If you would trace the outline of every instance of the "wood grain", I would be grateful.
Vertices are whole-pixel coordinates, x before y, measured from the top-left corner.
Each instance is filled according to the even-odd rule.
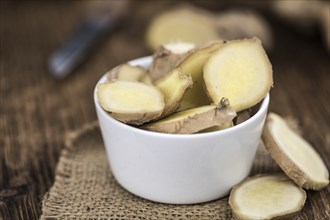
[[[85,123],[96,119],[92,96],[94,85],[103,73],[115,66],[128,60],[150,54],[143,43],[144,29],[150,16],[166,8],[170,4],[134,4],[135,9],[130,15],[129,21],[109,37],[90,59],[65,80],[57,81],[49,75],[46,66],[48,56],[62,42],[86,11],[85,2],[71,1],[48,1],[8,2],[0,1],[0,219],[38,219],[41,213],[41,200],[54,181],[54,172],[63,144],[63,139],[66,132],[80,127]],[[329,130],[330,108],[330,74],[329,55],[323,47],[320,36],[305,37],[300,35],[270,16],[269,18],[274,29],[275,47],[270,56],[273,65],[275,85],[271,93],[270,110],[285,116],[297,118],[304,136],[315,148],[324,160],[328,168],[330,168],[330,134]],[[297,219],[330,219],[330,186],[319,192],[309,191],[307,203]]]

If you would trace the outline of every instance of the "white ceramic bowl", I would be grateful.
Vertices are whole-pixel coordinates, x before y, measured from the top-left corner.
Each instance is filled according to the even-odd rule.
[[[206,133],[186,135],[176,134],[167,134],[147,131],[127,125],[112,118],[98,103],[96,93],[97,85],[94,92],[95,106],[112,173],[120,185],[130,192],[141,197],[158,202],[176,204],[190,204],[211,201],[228,195],[232,187],[248,176],[253,162],[263,127],[269,102],[269,94],[265,97],[258,112],[248,120],[236,126],[220,131]],[[130,64],[147,67],[151,61],[151,56],[130,61]],[[98,84],[106,81],[106,75],[99,80]]]

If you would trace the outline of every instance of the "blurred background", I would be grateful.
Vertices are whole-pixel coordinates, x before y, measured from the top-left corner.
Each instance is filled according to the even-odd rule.
[[[329,1],[288,0],[284,1],[217,1],[213,0],[171,1],[129,1],[123,0],[101,1],[0,1],[0,8],[0,218],[7,219],[37,219],[40,215],[40,202],[53,183],[55,168],[63,146],[64,134],[96,119],[92,95],[95,84],[102,75],[113,67],[135,58],[151,55],[160,44],[179,40],[192,42],[199,45],[206,41],[218,39],[227,40],[256,36],[261,39],[272,63],[274,74],[274,87],[271,92],[270,110],[285,116],[293,117],[302,128],[302,133],[321,154],[329,168],[330,139],[329,128],[329,106],[330,34]]]

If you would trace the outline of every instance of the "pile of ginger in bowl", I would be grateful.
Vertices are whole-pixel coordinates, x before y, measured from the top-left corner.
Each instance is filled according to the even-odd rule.
[[[237,219],[253,218],[267,218],[287,216],[300,210],[305,203],[306,193],[300,187],[319,190],[328,184],[328,172],[322,160],[312,147],[293,132],[278,115],[270,113],[265,126],[269,101],[269,92],[273,85],[272,66],[259,39],[253,38],[230,41],[213,41],[198,47],[189,43],[172,43],[161,46],[151,57],[140,58],[118,66],[106,73],[97,83],[94,93],[95,106],[112,173],[120,185],[133,194],[157,202],[173,204],[192,204],[210,201],[226,196],[233,190],[230,196],[229,203]],[[259,176],[242,181],[249,175],[256,152],[264,129],[265,146],[287,176],[274,174],[267,176]],[[286,201],[289,195],[291,201],[271,209],[253,210],[250,205],[257,204],[261,197],[262,204],[272,204],[271,201]],[[298,158],[306,152],[317,161],[312,169],[304,169],[304,159]],[[295,148],[288,147],[288,143],[304,143],[300,153],[295,153]],[[270,186],[276,190],[259,191],[254,189],[266,188]],[[312,177],[308,174],[317,169],[321,171]],[[251,203],[244,202],[247,195],[252,196]],[[284,193],[275,193],[277,189],[285,189]],[[304,172],[298,175],[291,170]],[[284,135],[281,130],[288,131]]]

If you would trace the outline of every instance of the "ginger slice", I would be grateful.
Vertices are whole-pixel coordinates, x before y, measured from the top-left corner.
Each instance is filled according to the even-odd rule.
[[[117,75],[117,79],[123,80],[136,81],[140,81],[141,78],[146,74],[146,70],[143,68],[139,66],[133,66],[129,64],[122,64],[119,69]]]
[[[231,122],[220,125],[215,126],[208,128],[207,128],[198,132],[199,133],[205,133],[217,131],[226,129],[227,128],[233,127],[234,125],[232,120]]]
[[[321,189],[329,184],[329,173],[324,163],[319,155],[311,145],[289,127],[287,123],[278,115],[274,113],[270,113],[267,117],[267,119],[263,134],[263,139],[266,147],[275,161],[288,176],[298,185],[306,189],[320,190]]]
[[[146,37],[146,41],[148,45],[151,49],[156,50],[160,46],[169,43],[177,41],[181,41],[190,42],[195,44],[200,45],[209,41],[218,39],[218,34],[214,24],[212,20],[213,16],[205,11],[193,7],[188,6],[182,7],[169,11],[165,12],[154,18],[148,28]]]
[[[196,44],[187,42],[179,41],[178,42],[174,42],[168,43],[163,45],[164,48],[174,54],[184,54],[194,49]]]
[[[193,83],[190,75],[186,75],[182,73],[179,69],[174,69],[174,70],[157,81],[155,84],[162,92],[164,95],[165,102],[165,106],[163,112],[161,116],[164,117],[171,114],[177,110],[180,106],[181,100],[186,91],[191,87]]]
[[[144,83],[148,85],[153,85],[153,83],[150,75],[146,73],[146,74],[143,75],[139,81]]]
[[[149,74],[153,81],[155,81],[174,69],[178,63],[188,55],[190,51],[194,49],[195,45],[191,43],[183,42],[177,42],[175,43],[171,43],[163,45],[157,49],[155,53],[153,55],[153,61],[149,69]]]
[[[279,219],[291,217],[303,208],[306,200],[306,192],[292,182],[289,178],[282,174],[270,174],[268,175],[257,175],[253,177],[245,179],[244,181],[232,188],[229,199],[229,204],[232,210],[233,216],[237,219],[272,219],[274,218]]]
[[[207,92],[214,103],[218,103],[222,97],[227,97],[236,112],[252,107],[263,99],[269,91],[273,83],[272,74],[272,66],[263,48],[259,39],[254,38],[252,39],[248,39],[231,41],[224,45],[215,53],[210,57],[204,66],[204,71],[203,75]]]
[[[145,69],[140,66],[133,66],[127,63],[125,63],[115,68],[107,73],[107,79],[110,81],[115,79],[133,81],[137,81],[142,82],[148,85],[153,85],[152,80],[146,69]]]
[[[193,82],[193,86],[184,96],[181,102],[181,106],[179,110],[184,110],[210,104],[210,100],[207,95],[204,88],[203,71],[203,67],[208,58],[223,45],[223,41],[215,41],[206,45],[195,50],[179,63],[178,66],[183,73],[188,74],[192,77]],[[221,99],[220,99],[215,103],[219,103]]]
[[[115,81],[107,82],[99,85],[97,89],[97,97],[100,104],[106,111],[110,112],[110,115],[114,118],[125,123],[139,125],[149,121],[160,116],[162,112],[165,105],[163,93],[156,87],[139,82],[116,80]]]
[[[147,74],[147,70],[143,68],[140,66],[133,66],[127,63],[120,65],[107,73],[107,79],[110,81],[115,79],[133,81],[141,81]]]
[[[250,109],[246,109],[248,110],[245,110],[238,112],[236,118],[234,120],[234,124],[237,125],[242,123],[250,118],[251,118],[252,114],[252,110]]]
[[[192,134],[210,127],[226,124],[231,122],[236,115],[235,111],[231,108],[227,99],[222,99],[218,106],[214,105],[209,105],[203,106],[196,108],[183,111],[173,114],[168,117],[158,121],[144,125],[145,126],[141,127],[147,130],[165,133],[178,134]]]

